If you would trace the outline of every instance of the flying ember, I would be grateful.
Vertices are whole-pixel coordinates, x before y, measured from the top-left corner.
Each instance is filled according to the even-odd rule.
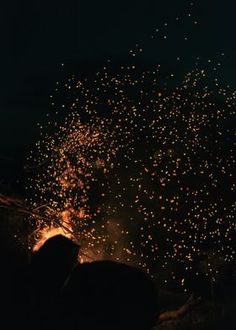
[[[111,258],[140,266],[152,272],[158,263],[165,267],[170,260],[185,265],[186,269],[191,269],[194,258],[208,250],[225,261],[231,261],[235,256],[233,241],[235,237],[235,202],[232,196],[235,190],[233,129],[228,124],[233,120],[236,94],[228,88],[220,88],[217,80],[209,84],[210,79],[204,70],[196,70],[188,74],[179,85],[169,88],[159,85],[159,67],[155,71],[138,73],[135,67],[122,68],[118,74],[114,74],[109,68],[97,73],[92,81],[71,78],[63,85],[58,85],[53,102],[59,108],[57,97],[64,88],[68,96],[66,104],[61,105],[68,113],[63,122],[59,124],[60,118],[47,126],[48,131],[37,145],[37,151],[28,159],[33,165],[37,165],[37,173],[31,180],[28,187],[33,195],[31,202],[32,208],[39,208],[42,219],[36,221],[37,232],[41,233],[49,228],[62,228],[65,233],[79,241],[84,252],[92,253],[91,259]]]

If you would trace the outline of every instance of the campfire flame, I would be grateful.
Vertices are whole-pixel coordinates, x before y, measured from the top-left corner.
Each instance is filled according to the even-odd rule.
[[[38,237],[38,239],[35,243],[32,249],[34,253],[35,252],[38,251],[42,246],[48,239],[57,235],[62,235],[70,239],[72,239],[72,233],[68,232],[65,228],[61,227],[46,227],[44,228],[38,232],[39,239]]]

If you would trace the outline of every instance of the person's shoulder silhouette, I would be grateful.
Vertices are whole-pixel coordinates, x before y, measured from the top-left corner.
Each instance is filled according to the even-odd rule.
[[[120,329],[124,330],[128,329],[143,330],[151,329],[154,325],[158,316],[158,303],[157,290],[150,278],[142,271],[136,268],[123,264],[110,261],[98,261],[96,262],[81,264],[76,267],[72,273],[63,293],[61,303],[62,313],[64,320],[60,325],[66,324],[67,329]]]

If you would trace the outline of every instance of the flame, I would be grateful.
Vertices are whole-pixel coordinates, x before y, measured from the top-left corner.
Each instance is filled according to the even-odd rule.
[[[57,235],[62,235],[70,239],[74,238],[73,237],[73,234],[71,220],[70,214],[71,216],[71,211],[70,209],[68,210],[64,210],[62,213],[61,211],[59,223],[60,224],[62,225],[54,226],[46,226],[43,228],[37,231],[37,238],[35,243],[32,249],[34,253],[35,252],[38,251],[41,247],[48,239]]]
[[[73,239],[73,235],[72,232],[68,232],[64,227],[46,227],[39,231],[38,232],[38,239],[32,249],[34,253],[35,252],[38,251],[48,239],[57,235],[62,235],[70,239]],[[82,264],[83,263],[91,262],[95,260],[102,260],[104,255],[100,252],[99,254],[96,250],[96,252],[91,249],[86,248],[79,252],[78,257],[78,262]]]
[[[68,232],[65,228],[61,227],[46,227],[44,228],[38,232],[38,239],[34,245],[32,249],[34,253],[35,252],[38,251],[42,246],[48,239],[57,235],[62,235],[70,239],[72,238],[72,233]]]

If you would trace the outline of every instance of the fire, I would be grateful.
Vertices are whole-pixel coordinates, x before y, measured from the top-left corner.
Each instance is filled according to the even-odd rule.
[[[54,236],[58,235],[62,235],[70,239],[71,239],[73,238],[73,234],[71,220],[71,209],[67,209],[67,210],[62,211],[60,215],[59,220],[58,226],[46,226],[41,229],[37,231],[37,238],[35,243],[32,249],[34,252],[39,250],[41,246],[45,243],[45,241]]]
[[[34,253],[35,252],[38,251],[45,242],[50,238],[57,235],[62,235],[70,239],[72,238],[72,233],[68,232],[65,228],[61,227],[46,227],[44,228],[38,232],[39,239],[38,237],[38,239],[35,243],[32,249]]]
[[[53,237],[58,235],[62,235],[70,239],[73,239],[73,235],[72,232],[68,232],[65,228],[61,227],[46,227],[39,231],[38,232],[38,239],[32,248],[33,252],[35,252],[39,250],[47,240]],[[103,255],[102,253],[98,254],[98,252],[96,253],[90,249],[86,248],[86,249],[81,249],[78,255],[78,262],[82,264],[82,263],[91,262],[95,260],[102,260]]]

